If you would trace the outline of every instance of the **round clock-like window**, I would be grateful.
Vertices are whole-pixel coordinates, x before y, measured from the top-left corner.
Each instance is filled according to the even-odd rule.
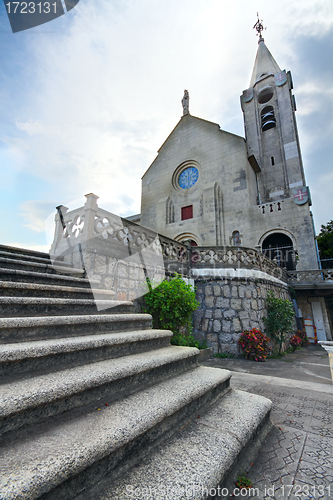
[[[183,170],[179,176],[178,181],[179,186],[183,189],[187,189],[191,187],[197,182],[199,175],[198,169],[195,167],[189,167],[184,170]]]

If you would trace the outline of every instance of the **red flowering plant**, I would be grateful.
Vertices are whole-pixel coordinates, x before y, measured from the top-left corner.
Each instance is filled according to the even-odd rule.
[[[309,340],[305,331],[297,330],[295,334],[296,335],[300,338],[301,342],[301,347],[305,347],[309,345]]]
[[[257,361],[265,361],[271,349],[269,344],[271,340],[257,328],[253,328],[251,331],[245,330],[238,340],[238,343],[242,349],[246,359]]]
[[[298,335],[294,334],[290,339],[290,344],[295,352],[296,348],[297,350],[297,347],[301,347],[302,345],[302,340]]]

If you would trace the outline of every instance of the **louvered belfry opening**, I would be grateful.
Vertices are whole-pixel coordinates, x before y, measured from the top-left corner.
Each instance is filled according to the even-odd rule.
[[[261,112],[261,125],[262,131],[265,131],[270,129],[276,127],[276,120],[274,112],[274,108],[271,106],[266,106]]]

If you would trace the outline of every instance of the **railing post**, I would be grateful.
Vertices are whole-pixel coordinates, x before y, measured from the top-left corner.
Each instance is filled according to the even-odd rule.
[[[62,221],[60,216],[59,214],[60,212],[64,221],[64,217],[68,210],[68,207],[64,206],[65,205],[61,205],[57,207],[56,206],[57,211],[55,215],[55,229],[54,238],[51,246],[50,253],[51,255],[55,255],[56,250],[57,246],[61,243],[63,237],[64,231],[63,221]]]
[[[86,242],[89,240],[94,238],[95,232],[94,234],[95,218],[98,210],[98,206],[97,201],[99,197],[92,193],[85,195],[87,200],[84,206],[85,217],[84,219],[85,221],[83,230]]]
[[[188,242],[186,242],[187,254],[187,274],[189,278],[191,274],[192,264],[192,247],[190,243]]]

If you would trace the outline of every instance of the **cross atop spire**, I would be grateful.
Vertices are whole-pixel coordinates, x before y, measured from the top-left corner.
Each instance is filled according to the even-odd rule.
[[[265,29],[262,23],[263,21],[259,19],[259,15],[257,11],[257,21],[253,27],[254,30],[255,28],[258,33],[257,36],[259,36],[259,42],[257,43],[260,43],[260,41],[264,41],[263,36],[262,38],[261,32]]]

